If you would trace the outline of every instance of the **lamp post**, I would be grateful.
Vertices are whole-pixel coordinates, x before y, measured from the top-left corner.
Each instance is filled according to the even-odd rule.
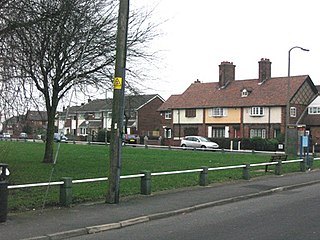
[[[303,51],[309,51],[309,49],[307,49],[297,46],[293,46],[295,47],[290,48],[288,52],[288,66],[287,91],[287,95],[286,112],[286,121],[285,138],[285,151],[287,155],[288,153],[288,135],[290,111],[290,90],[291,86],[290,85],[291,81],[290,72],[290,62],[291,52],[292,50],[297,48]]]

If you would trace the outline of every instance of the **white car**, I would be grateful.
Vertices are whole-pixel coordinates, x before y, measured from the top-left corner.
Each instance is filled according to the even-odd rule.
[[[60,142],[64,142],[68,140],[68,139],[64,134],[60,133],[54,133],[54,141],[58,142],[62,141]]]
[[[6,139],[10,139],[11,137],[12,136],[8,133],[3,133],[3,138]]]
[[[201,136],[185,136],[181,141],[181,142],[180,146],[183,147],[201,148],[219,148],[219,146],[217,143],[213,142],[206,138]]]

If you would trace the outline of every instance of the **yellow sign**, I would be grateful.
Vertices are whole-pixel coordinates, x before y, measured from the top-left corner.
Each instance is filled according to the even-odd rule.
[[[122,86],[122,78],[120,77],[115,77],[114,80],[114,89],[116,89],[121,90]]]

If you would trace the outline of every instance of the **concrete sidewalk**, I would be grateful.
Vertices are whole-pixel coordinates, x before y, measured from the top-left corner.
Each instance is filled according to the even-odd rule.
[[[117,228],[124,227],[130,225],[192,211],[199,209],[265,195],[313,184],[320,183],[320,171],[314,169],[313,171],[302,173],[296,173],[279,176],[271,175],[263,177],[252,179],[248,181],[241,180],[231,183],[215,184],[205,187],[195,187],[181,190],[159,193],[149,196],[138,196],[126,199],[121,199],[120,204],[116,205],[101,203],[78,205],[70,208],[46,209],[42,213],[37,211],[17,214],[9,214],[7,222],[0,224],[0,239],[65,239],[75,236]]]

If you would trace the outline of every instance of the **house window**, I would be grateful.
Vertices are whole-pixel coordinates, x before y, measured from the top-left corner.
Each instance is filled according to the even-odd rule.
[[[212,128],[212,137],[215,138],[224,138],[225,136],[225,128],[223,127],[221,128]]]
[[[166,112],[165,113],[165,119],[171,119],[172,117],[172,112],[170,111]]]
[[[196,109],[186,109],[185,113],[185,117],[190,117],[188,118],[195,117],[196,117]]]
[[[290,117],[296,117],[296,107],[290,107]]]
[[[280,130],[281,129],[274,129],[273,136],[273,138],[275,138],[279,137],[281,133]]]
[[[216,108],[212,108],[209,114],[211,115],[209,116],[218,117],[226,116],[226,109],[218,107]]]
[[[165,128],[164,131],[164,138],[172,138],[172,129],[168,128]]]
[[[320,107],[309,107],[308,110],[308,114],[320,114]]]
[[[260,137],[264,139],[266,138],[266,129],[250,129],[250,138],[256,137]]]
[[[186,127],[188,128],[184,128],[184,135],[187,136],[198,135],[198,128],[194,127]]]
[[[87,128],[80,128],[80,134],[82,135],[86,135],[87,133]]]
[[[264,114],[264,108],[262,107],[252,107],[250,113],[251,116],[263,116]]]
[[[241,92],[241,97],[247,97],[249,94],[250,93],[246,90],[248,89],[243,89]]]

